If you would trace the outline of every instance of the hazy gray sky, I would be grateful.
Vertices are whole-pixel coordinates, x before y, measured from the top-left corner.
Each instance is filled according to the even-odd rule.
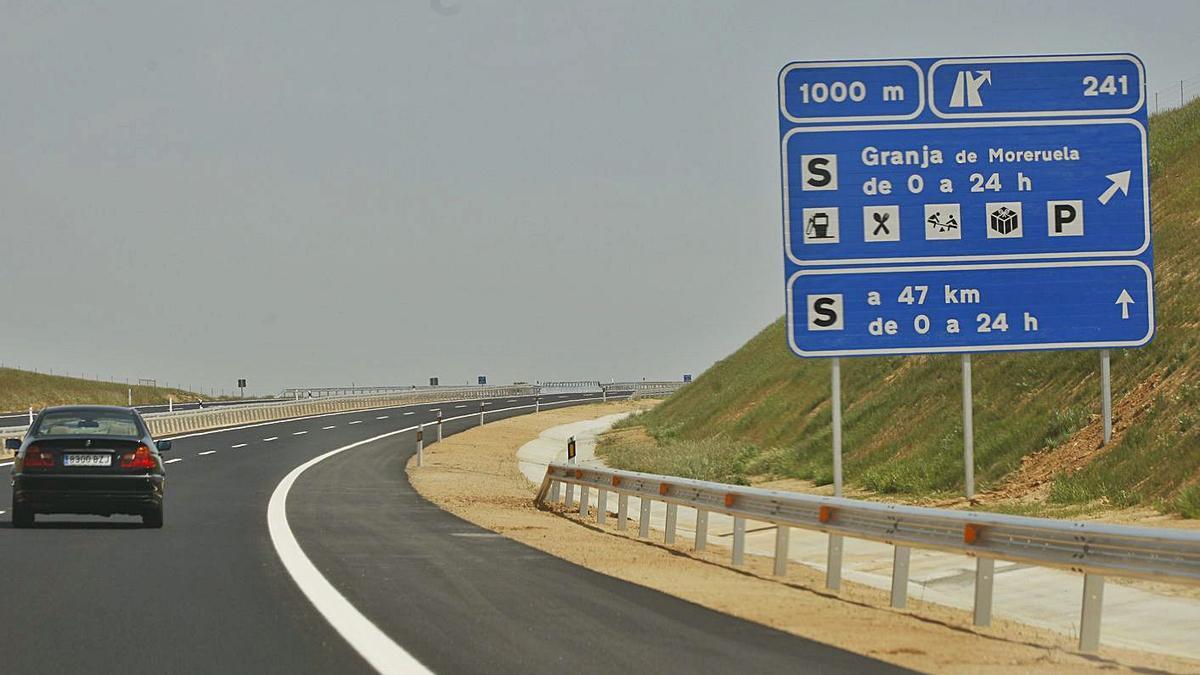
[[[0,361],[21,366],[135,377],[220,389],[246,376],[256,392],[292,385],[416,383],[436,374],[447,384],[485,373],[494,381],[558,378],[676,378],[725,356],[784,311],[775,76],[788,60],[1131,50],[1145,60],[1150,89],[1177,92],[1179,80],[1200,77],[1200,2],[558,2],[308,2],[146,2],[0,2],[0,219],[3,223],[5,314]]]

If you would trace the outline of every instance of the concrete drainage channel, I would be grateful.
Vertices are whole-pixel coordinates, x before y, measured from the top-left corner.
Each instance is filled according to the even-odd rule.
[[[773,547],[758,551],[775,557],[775,575],[785,576],[789,558],[826,571],[826,586],[837,591],[842,581],[845,544],[854,543],[856,563],[873,558],[873,568],[883,568],[881,557],[890,557],[891,579],[872,571],[854,570],[848,579],[890,589],[892,607],[905,608],[911,588],[928,601],[971,610],[975,625],[990,625],[998,561],[1005,578],[1001,598],[1017,598],[1023,611],[1005,613],[1020,622],[1079,635],[1079,650],[1089,654],[1098,650],[1106,576],[1132,577],[1200,586],[1200,533],[931,509],[766,490],[610,469],[598,464],[549,463],[536,501],[543,509],[563,496],[568,508],[586,516],[594,504],[599,525],[611,517],[610,496],[616,496],[617,529],[627,529],[630,520],[638,521],[638,537],[649,538],[652,523],[668,545],[675,543],[678,528],[692,530],[695,550],[703,550],[713,538],[709,531],[724,529],[716,537],[729,543],[733,565],[743,565],[749,537],[773,537]],[[1110,642],[1116,645],[1198,658],[1194,634],[1200,626],[1200,602],[1112,584],[1108,622],[1115,626]],[[912,569],[920,568],[932,590],[909,579]],[[974,571],[954,560],[976,559]],[[1082,602],[1075,588],[1082,571]],[[748,521],[764,523],[765,527],[747,528]],[[1170,616],[1169,627],[1153,617]],[[1066,611],[1074,597],[1077,614]],[[825,566],[811,562],[823,553]]]

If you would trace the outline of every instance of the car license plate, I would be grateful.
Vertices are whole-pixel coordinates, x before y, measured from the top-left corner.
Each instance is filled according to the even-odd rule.
[[[63,466],[111,466],[112,460],[112,454],[96,454],[71,453],[63,455]]]

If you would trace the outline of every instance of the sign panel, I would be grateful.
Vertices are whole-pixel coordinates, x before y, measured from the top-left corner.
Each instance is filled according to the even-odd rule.
[[[1075,57],[1018,57],[795,63],[781,69],[779,83],[784,236],[790,346],[802,356],[1139,346],[1153,338],[1154,326],[1144,69],[1131,55],[1087,55]],[[927,305],[896,300],[905,288],[926,288]],[[813,321],[814,301],[840,318]],[[970,304],[951,300],[959,288],[969,291]],[[926,331],[914,331],[913,321],[929,321]]]

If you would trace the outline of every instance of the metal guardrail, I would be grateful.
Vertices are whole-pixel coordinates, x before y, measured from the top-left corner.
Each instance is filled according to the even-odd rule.
[[[618,494],[618,529],[626,528],[629,496],[640,498],[639,537],[649,537],[650,502],[663,501],[667,506],[665,542],[673,544],[678,506],[697,509],[696,550],[706,547],[708,513],[719,513],[734,517],[733,564],[742,564],[747,519],[776,524],[775,575],[785,575],[790,527],[830,534],[826,586],[832,589],[840,588],[842,540],[844,536],[895,545],[891,593],[892,607],[906,606],[910,547],[942,550],[976,558],[974,624],[990,625],[995,560],[1005,560],[1084,573],[1079,645],[1082,652],[1095,652],[1099,646],[1104,576],[1133,577],[1200,586],[1200,534],[1191,532],[917,507],[774,491],[673,477],[552,462],[535,501],[540,508],[557,499],[559,483],[567,486],[566,503],[571,508],[573,486],[581,486],[580,515],[586,515],[591,489],[597,490],[597,518],[602,524],[607,515],[607,492]]]
[[[170,412],[146,413],[142,415],[154,436],[167,436],[232,426],[321,414],[419,403],[537,395],[537,387],[515,386],[440,388],[364,396],[329,397],[275,402],[253,405],[226,406]],[[29,426],[0,428],[0,438],[23,437]]]
[[[669,396],[688,384],[680,381],[639,381],[637,382],[617,382],[601,385],[606,395],[610,393],[629,393],[631,398],[665,396]]]

